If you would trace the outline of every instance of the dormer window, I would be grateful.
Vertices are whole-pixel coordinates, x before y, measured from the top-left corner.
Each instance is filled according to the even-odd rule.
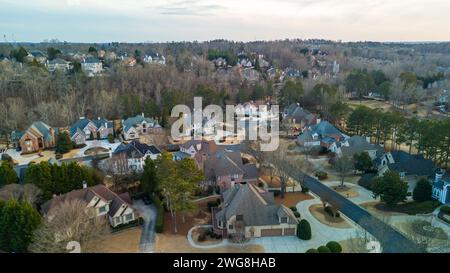
[[[284,224],[282,223],[288,223],[288,218],[286,217],[281,217],[280,219],[280,223]]]
[[[244,218],[243,215],[236,215],[236,220],[239,221],[243,221]]]

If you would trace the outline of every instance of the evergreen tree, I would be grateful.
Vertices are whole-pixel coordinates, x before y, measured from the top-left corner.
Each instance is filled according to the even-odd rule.
[[[418,202],[422,202],[426,201],[431,200],[432,196],[432,186],[430,182],[425,178],[421,178],[417,183],[413,191],[413,199]]]
[[[390,206],[393,206],[397,204],[406,200],[408,188],[408,183],[402,180],[397,172],[393,171],[388,171],[381,177],[376,177],[373,182],[371,187],[374,195],[374,197],[380,197],[383,202]]]
[[[4,160],[1,161],[0,170],[0,187],[1,187],[7,184],[17,183],[18,182],[18,178],[13,168],[13,166],[11,162]]]
[[[63,131],[58,134],[57,142],[56,143],[56,153],[63,154],[67,153],[73,148],[73,144],[68,133],[69,132]]]

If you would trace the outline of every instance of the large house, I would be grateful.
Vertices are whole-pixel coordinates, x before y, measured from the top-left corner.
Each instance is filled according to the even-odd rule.
[[[379,156],[384,153],[384,149],[380,146],[369,143],[365,137],[361,136],[353,136],[341,142],[333,144],[330,148],[331,151],[335,153],[339,157],[346,157],[353,158],[354,154],[359,154],[363,152],[367,152],[371,158],[373,160]]]
[[[450,174],[446,174],[443,170],[440,169],[436,171],[435,178],[433,182],[432,193],[432,197],[437,200],[441,203],[443,204],[450,205]]]
[[[30,51],[27,57],[30,61],[37,60],[35,61],[41,64],[45,64],[47,60],[47,56],[41,51],[39,50],[32,50],[34,51]]]
[[[87,57],[89,58],[85,58],[81,63],[81,67],[82,71],[86,73],[89,76],[93,76],[97,74],[100,74],[103,70],[103,65],[101,61],[98,58],[94,57]]]
[[[213,210],[212,216],[213,228],[214,232],[225,237],[236,235],[237,236],[242,236],[246,238],[274,236],[292,236],[296,234],[298,221],[290,209],[283,205],[277,205],[274,200],[274,196],[272,192],[266,192],[252,184],[239,184],[223,192],[222,197],[223,201],[221,207]]]
[[[69,62],[65,60],[60,58],[57,58],[50,61],[47,61],[47,68],[49,72],[53,72],[58,71],[66,72],[69,71],[70,67],[70,63]]]
[[[73,124],[70,129],[70,134],[71,140],[78,144],[83,144],[89,139],[98,139],[96,138],[105,139],[109,136],[114,134],[114,126],[113,122],[105,119],[99,118],[96,120],[92,120],[82,117],[78,121]]]
[[[123,131],[123,135],[125,140],[129,140],[138,138],[143,135],[161,132],[162,128],[157,121],[152,118],[148,118],[143,115],[139,115],[127,119],[122,121]]]
[[[283,118],[282,123],[288,126],[297,128],[300,131],[302,131],[309,126],[312,126],[317,124],[321,121],[317,116],[311,113],[307,110],[303,108],[297,103],[293,103],[283,110]]]
[[[65,194],[56,196],[42,205],[41,207],[43,215],[49,219],[51,219],[53,211],[62,203],[66,201],[79,200],[86,203],[88,208],[92,208],[95,209],[97,217],[106,217],[112,227],[116,227],[122,224],[126,224],[139,218],[139,215],[137,211],[132,205],[132,201],[128,193],[118,195],[103,185],[99,185],[88,187],[84,184],[83,189],[75,190]]]
[[[136,172],[142,172],[144,167],[146,158],[149,157],[153,160],[157,159],[161,152],[156,146],[152,145],[148,145],[140,142],[136,140],[131,141],[129,144],[123,143],[117,147],[115,151],[112,154],[112,159],[115,164],[121,164],[121,159],[126,160],[127,164],[127,169]],[[123,169],[119,166],[115,166],[115,170],[120,173]],[[120,160],[113,160],[118,159]]]
[[[11,138],[12,142],[16,148],[20,148],[23,153],[28,153],[37,152],[45,149],[52,148],[56,145],[56,134],[55,129],[41,121],[36,121],[26,130],[22,132],[18,132],[12,131]]]
[[[147,63],[153,64],[157,64],[164,65],[166,64],[166,58],[158,53],[151,53],[153,54],[148,54],[144,56],[143,61]]]
[[[315,125],[306,127],[303,132],[303,133],[298,136],[296,141],[299,146],[307,148],[317,147],[321,147],[329,149],[338,142],[342,141],[347,137],[335,127],[327,121],[322,121]]]

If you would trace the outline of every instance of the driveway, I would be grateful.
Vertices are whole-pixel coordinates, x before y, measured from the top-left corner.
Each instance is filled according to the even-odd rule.
[[[370,191],[359,185],[350,183],[345,183],[345,186],[352,189],[358,193],[358,195],[359,196],[347,198],[354,203],[359,204],[376,201],[380,199],[377,199],[373,198],[373,193]],[[330,188],[333,187],[341,185],[340,181],[332,181],[330,182],[323,182],[323,184],[329,186]]]
[[[142,200],[135,200],[133,206],[141,212],[141,216],[144,220],[144,224],[140,242],[140,251],[144,253],[150,253],[154,252],[155,234],[155,227],[157,215],[157,210],[154,204],[149,205],[145,205]]]

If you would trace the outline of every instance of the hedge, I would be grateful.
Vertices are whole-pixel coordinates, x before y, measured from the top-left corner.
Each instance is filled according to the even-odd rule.
[[[450,214],[450,206],[444,206],[440,208],[440,212],[447,214]]]
[[[317,249],[319,253],[332,253],[332,251],[326,246],[321,246]]]
[[[304,253],[319,253],[319,251],[317,249],[313,248],[309,249]]]
[[[153,198],[153,201],[158,211],[157,213],[157,217],[155,225],[155,231],[158,233],[162,233],[164,229],[164,222],[165,212],[164,207],[161,203],[161,200],[157,196]]]
[[[311,233],[311,227],[308,221],[304,219],[301,219],[297,227],[297,237],[303,240],[310,240],[312,236]]]
[[[332,253],[341,253],[342,251],[342,247],[338,242],[334,241],[331,241],[326,244],[326,247],[330,249]]]
[[[298,209],[294,206],[291,206],[290,209],[294,212],[298,211],[296,210]]]

